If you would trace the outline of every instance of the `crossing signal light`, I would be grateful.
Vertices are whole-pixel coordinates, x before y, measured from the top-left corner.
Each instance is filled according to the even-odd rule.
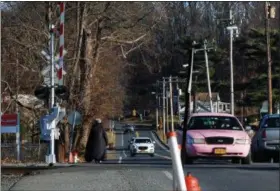
[[[67,87],[63,85],[61,85],[55,88],[55,95],[59,98],[63,100],[68,100],[69,98],[69,91]]]
[[[38,86],[35,90],[34,94],[38,99],[43,100],[48,100],[50,96],[50,91],[52,90],[50,90],[51,88],[47,86]],[[55,87],[55,95],[59,98],[63,100],[68,100],[69,98],[69,91],[67,87],[62,85]]]
[[[34,94],[38,99],[43,100],[48,100],[50,93],[49,87],[45,86],[38,86],[35,90]]]

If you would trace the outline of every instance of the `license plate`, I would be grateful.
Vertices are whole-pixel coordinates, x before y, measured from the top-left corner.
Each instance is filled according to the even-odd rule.
[[[226,149],[222,148],[218,148],[214,149],[214,154],[216,154],[221,155],[226,154]]]
[[[148,151],[143,150],[145,151],[139,151],[142,153],[146,153]]]

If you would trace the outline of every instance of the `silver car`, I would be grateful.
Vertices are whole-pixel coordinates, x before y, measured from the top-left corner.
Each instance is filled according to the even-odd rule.
[[[127,125],[124,125],[123,130],[124,128],[124,132],[125,134],[128,133],[133,133],[134,131],[134,126],[129,124],[125,124]]]
[[[252,149],[251,147],[252,154],[252,158],[254,162],[262,162],[270,160],[272,158],[277,161],[279,161],[280,143],[280,114],[275,114],[271,115],[267,115],[265,116],[261,119],[259,128],[252,140]]]

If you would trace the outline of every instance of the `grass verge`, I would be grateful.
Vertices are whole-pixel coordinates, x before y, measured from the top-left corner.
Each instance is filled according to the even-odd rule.
[[[157,130],[156,132],[158,135],[160,139],[163,143],[167,144],[167,140],[165,136],[164,135],[163,130]]]

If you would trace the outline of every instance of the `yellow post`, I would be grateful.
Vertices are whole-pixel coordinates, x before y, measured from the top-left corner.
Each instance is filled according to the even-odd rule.
[[[137,110],[133,109],[132,114],[133,117],[136,117],[136,111]]]

